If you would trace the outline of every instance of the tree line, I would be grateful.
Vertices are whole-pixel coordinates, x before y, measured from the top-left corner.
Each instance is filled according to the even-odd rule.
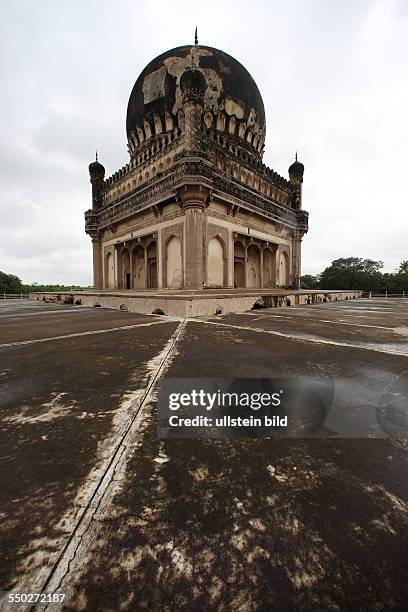
[[[301,277],[301,289],[338,289],[371,291],[377,293],[397,293],[408,292],[408,260],[402,262],[397,270],[393,273],[382,272],[384,262],[354,257],[336,259],[318,275],[305,275]],[[46,284],[23,284],[20,278],[12,274],[8,274],[0,271],[0,293],[25,293],[43,291],[67,291],[93,288],[74,285]]]
[[[305,275],[301,277],[301,285],[302,289],[341,289],[371,291],[375,293],[408,293],[408,260],[402,261],[397,270],[393,273],[381,272],[384,266],[383,262],[355,257],[336,259],[318,275]]]
[[[76,285],[46,284],[40,284],[36,283],[28,284],[24,284],[18,276],[0,271],[0,294],[19,294],[21,293],[26,294],[30,292],[57,291],[66,291],[86,289],[93,288],[91,287],[84,287]]]

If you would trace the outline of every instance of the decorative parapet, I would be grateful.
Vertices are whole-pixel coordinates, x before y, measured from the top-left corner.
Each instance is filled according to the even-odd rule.
[[[231,177],[214,170],[210,162],[197,157],[181,157],[171,169],[155,180],[97,212],[89,211],[85,214],[86,220],[86,227],[106,227],[140,211],[147,208],[176,197],[178,188],[187,182],[200,184],[212,190],[213,194],[230,203],[232,207],[246,209],[264,216],[275,222],[284,223],[292,228],[296,227],[298,223],[297,213],[306,211],[295,211],[291,208],[274,201],[269,197]]]
[[[238,156],[234,158],[232,155],[225,154],[217,153],[216,167],[224,174],[228,175],[248,187],[275,201],[281,205],[291,207],[293,189],[292,185],[285,179],[261,162]]]
[[[260,158],[254,155],[247,149],[242,147],[242,140],[217,124],[218,128],[210,127],[205,123],[204,118],[202,123],[203,141],[202,149],[193,153],[202,157],[211,158],[215,167],[268,196],[278,200],[280,204],[291,206],[294,187],[290,182],[263,163]],[[104,183],[103,206],[107,206],[121,199],[125,193],[128,194],[147,182],[157,174],[161,174],[168,169],[174,160],[174,154],[188,155],[188,151],[184,151],[185,143],[185,135],[184,124],[180,117],[180,127],[171,123],[171,131],[160,132],[156,135],[153,131],[136,146],[132,145],[130,162],[106,179]]]

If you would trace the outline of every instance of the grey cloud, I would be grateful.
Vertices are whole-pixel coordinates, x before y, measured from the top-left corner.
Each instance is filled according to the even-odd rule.
[[[408,215],[402,187],[408,150],[406,108],[408,104],[407,43],[408,14],[405,1],[331,0],[254,1],[249,6],[246,0],[198,3],[176,0],[171,11],[166,1],[116,1],[44,0],[40,3],[6,0],[0,6],[0,66],[2,89],[0,112],[3,119],[0,139],[0,268],[34,282],[91,283],[91,244],[83,229],[83,211],[90,206],[90,188],[87,167],[97,147],[109,175],[127,162],[125,123],[127,100],[134,82],[148,61],[166,49],[191,41],[197,22],[200,42],[223,49],[243,63],[257,81],[267,110],[266,163],[285,176],[297,148],[305,166],[304,205],[310,212],[310,232],[304,239],[303,272],[317,273],[336,257],[354,255],[382,259],[390,271],[408,256],[405,247]]]

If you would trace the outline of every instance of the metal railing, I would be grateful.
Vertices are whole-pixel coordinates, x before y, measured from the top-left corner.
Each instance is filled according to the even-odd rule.
[[[25,299],[29,299],[29,297],[28,293],[21,293],[23,292],[17,293],[6,293],[2,292],[4,293],[0,293],[0,297],[4,300],[9,299],[21,299],[21,300]]]
[[[369,291],[371,292],[365,292],[362,297],[375,298],[381,298],[390,299],[397,298],[408,299],[408,293],[404,291],[401,293],[393,293],[386,291],[385,293],[381,293],[373,292]]]

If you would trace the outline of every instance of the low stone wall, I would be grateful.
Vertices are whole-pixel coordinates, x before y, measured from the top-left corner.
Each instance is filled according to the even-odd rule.
[[[244,290],[227,293],[208,294],[204,292],[188,295],[182,293],[167,295],[159,292],[155,293],[138,294],[127,292],[69,292],[65,293],[49,292],[29,293],[30,300],[40,300],[62,304],[73,304],[91,307],[100,307],[145,314],[163,314],[180,317],[194,317],[206,315],[242,312],[257,308],[289,307],[294,306],[360,298],[362,291],[307,291],[283,290],[269,291],[263,290],[247,292]]]

